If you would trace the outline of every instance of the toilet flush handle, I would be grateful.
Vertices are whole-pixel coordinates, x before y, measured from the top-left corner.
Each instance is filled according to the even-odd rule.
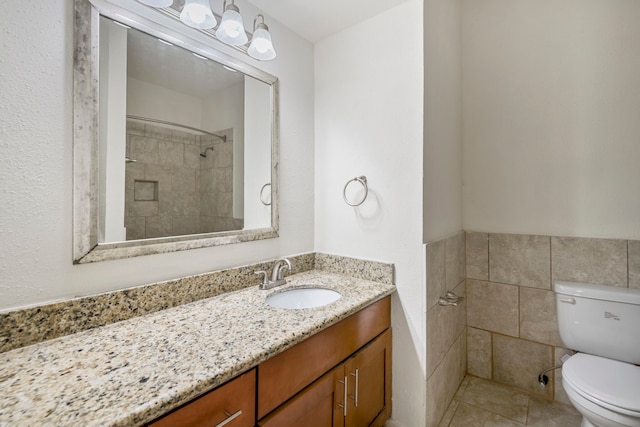
[[[570,297],[565,299],[564,298],[560,298],[559,301],[564,303],[573,304],[575,305],[576,304],[576,300],[573,298]]]

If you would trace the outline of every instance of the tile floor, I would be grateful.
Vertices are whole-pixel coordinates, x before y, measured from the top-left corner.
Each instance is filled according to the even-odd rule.
[[[439,427],[518,427],[525,426],[548,427],[580,427],[581,421],[581,416],[574,408],[563,404],[535,397],[510,387],[468,375],[462,382]]]

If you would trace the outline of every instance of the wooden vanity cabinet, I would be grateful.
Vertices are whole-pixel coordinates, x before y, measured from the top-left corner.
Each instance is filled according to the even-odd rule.
[[[310,426],[316,427],[353,427],[382,426],[391,414],[391,354],[390,299],[385,298],[284,352],[260,364],[258,368],[258,427]]]
[[[346,378],[347,390],[345,426],[349,427],[370,426],[382,426],[391,414],[391,331],[390,328],[344,363],[344,378]],[[340,388],[341,383],[335,385]]]
[[[255,407],[256,369],[252,370],[224,384],[151,423],[148,427],[220,427],[224,426],[231,427],[251,427],[255,425]]]
[[[368,426],[381,427],[391,414],[391,329],[387,330],[351,357],[324,375],[266,417],[258,422],[258,427],[283,427],[294,426],[317,427],[364,427]]]

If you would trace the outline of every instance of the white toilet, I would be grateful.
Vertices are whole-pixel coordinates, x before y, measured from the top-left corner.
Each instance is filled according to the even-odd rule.
[[[580,352],[568,359],[562,367],[563,387],[574,406],[583,416],[582,427],[640,427],[640,350],[640,289],[633,289],[565,282],[556,282],[555,287],[558,321],[560,336],[566,347]]]

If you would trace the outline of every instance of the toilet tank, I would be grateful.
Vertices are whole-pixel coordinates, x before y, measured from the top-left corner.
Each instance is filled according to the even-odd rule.
[[[556,295],[557,316],[560,336],[566,347],[577,351],[636,364],[640,364],[640,289],[635,289],[569,282],[555,282],[554,288]]]

